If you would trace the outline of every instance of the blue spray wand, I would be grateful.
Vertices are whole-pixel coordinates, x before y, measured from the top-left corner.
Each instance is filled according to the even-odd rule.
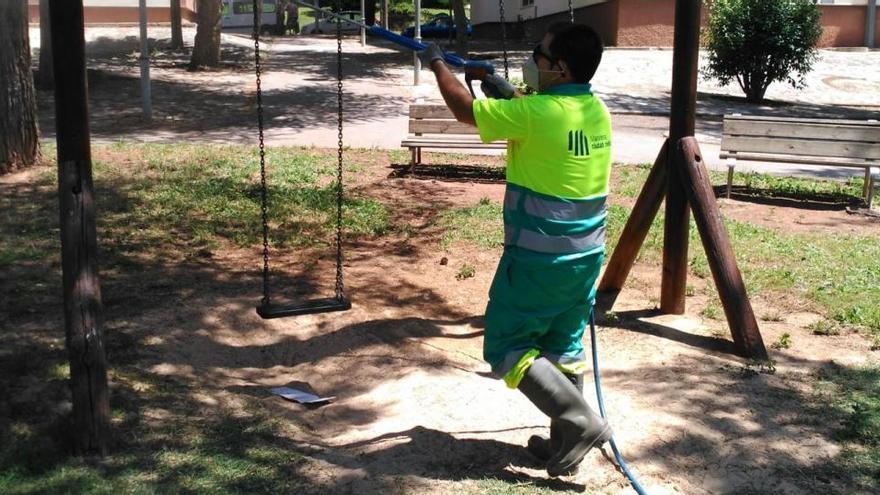
[[[359,26],[371,34],[382,38],[413,51],[422,51],[427,49],[427,45],[414,39],[406,37],[376,25],[370,26],[363,23],[343,16],[310,3],[303,0],[291,0],[301,6],[319,11],[328,16]],[[486,60],[467,60],[457,55],[449,53],[444,53],[444,61],[450,66],[464,69],[466,81],[472,95],[476,97],[470,82],[475,79],[480,80],[495,72],[494,66]]]

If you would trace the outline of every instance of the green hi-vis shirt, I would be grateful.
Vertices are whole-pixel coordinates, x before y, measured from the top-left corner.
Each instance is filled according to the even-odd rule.
[[[508,100],[482,99],[473,101],[473,110],[481,141],[507,140],[507,186],[504,209],[505,231],[505,246],[512,246],[534,252],[539,257],[559,262],[604,250],[605,219],[607,215],[606,203],[611,162],[611,128],[609,112],[603,102],[591,93],[590,84],[565,84],[556,86],[541,94]]]

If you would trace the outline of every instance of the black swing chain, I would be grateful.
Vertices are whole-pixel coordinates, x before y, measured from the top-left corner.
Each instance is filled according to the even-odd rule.
[[[504,73],[504,77],[509,80],[509,71],[508,56],[506,38],[506,30],[505,15],[504,0],[499,0],[499,12],[501,28],[501,36],[503,57]]]
[[[268,200],[265,156],[264,129],[264,121],[261,86],[261,62],[259,26],[260,26],[259,10],[256,4],[257,0],[254,0],[254,29],[253,33],[255,50],[256,97],[258,124],[258,131],[261,187],[261,214],[263,250],[262,255],[263,259],[262,282],[262,305],[267,307],[270,303],[269,280],[269,255],[268,224]]]
[[[570,18],[570,22],[573,23],[575,22],[575,16],[574,9],[572,4],[572,0],[568,0],[568,6]]]
[[[255,0],[254,4],[254,29],[253,33],[255,50],[256,98],[257,107],[261,195],[261,215],[263,248],[262,255],[263,259],[262,280],[262,305],[267,307],[270,303],[269,276],[269,242],[267,178],[265,156],[264,129],[264,117],[261,84],[261,54],[260,50],[259,13]],[[343,114],[342,51],[341,23],[337,23],[337,87],[338,147],[338,156],[336,198],[337,213],[336,218],[336,272],[335,293],[336,299],[340,300],[344,299],[344,291],[342,267],[342,210],[343,190],[342,186],[343,146]],[[337,0],[337,11],[341,10],[341,2]]]
[[[343,64],[341,22],[337,22],[337,107],[338,129],[338,157],[336,187],[336,204],[337,208],[336,223],[336,271],[335,294],[336,299],[341,301],[344,297],[343,273],[342,268],[342,220],[343,198],[343,104]],[[341,13],[342,7],[341,0],[336,0],[337,12]]]

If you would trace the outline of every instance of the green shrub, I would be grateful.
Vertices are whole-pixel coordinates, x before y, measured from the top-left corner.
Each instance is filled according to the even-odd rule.
[[[786,81],[797,89],[804,86],[805,78],[817,57],[816,45],[822,33],[820,20],[821,12],[813,0],[713,0],[708,26],[705,32],[705,45],[709,55],[708,65],[703,71],[704,76],[717,79],[725,86],[735,79],[751,102],[761,102],[770,84],[777,81]]]

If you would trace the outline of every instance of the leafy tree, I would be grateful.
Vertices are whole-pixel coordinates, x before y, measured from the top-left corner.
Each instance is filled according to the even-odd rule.
[[[702,73],[708,77],[717,79],[723,84],[728,84],[735,78],[750,102],[761,102],[769,85],[776,81],[785,81],[797,88],[804,87],[806,74],[810,71],[817,57],[816,45],[822,33],[820,20],[821,12],[813,0],[713,0],[708,26],[705,32],[705,46],[709,54],[709,63]]]

